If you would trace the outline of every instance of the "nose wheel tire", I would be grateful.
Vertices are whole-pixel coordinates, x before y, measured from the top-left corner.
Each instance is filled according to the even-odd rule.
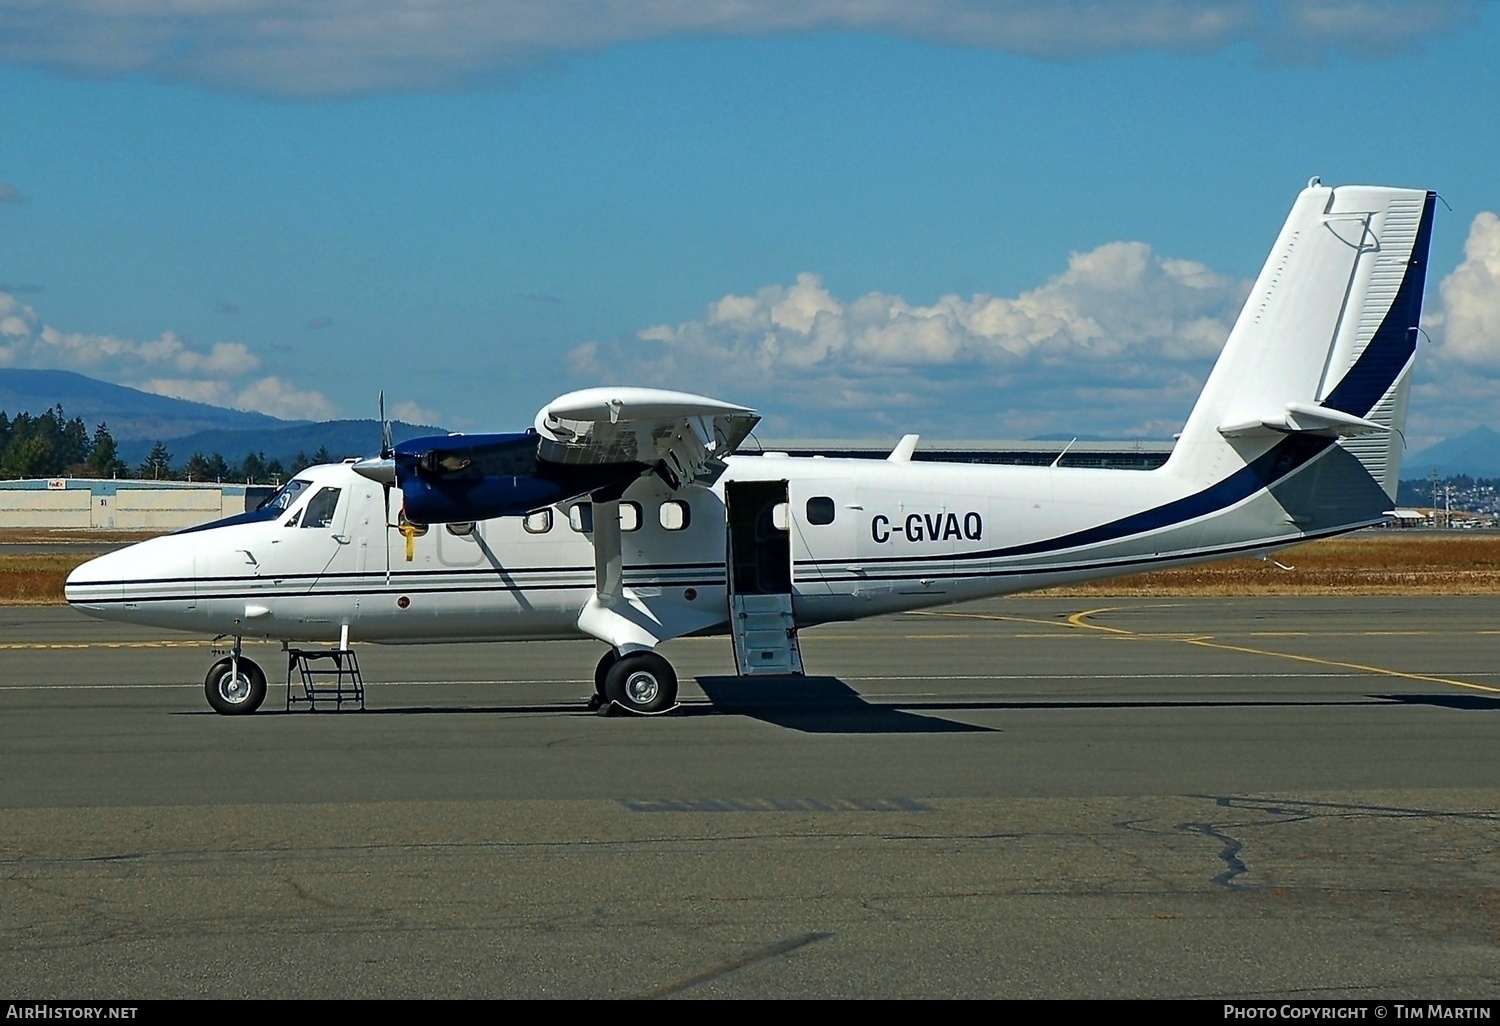
[[[605,674],[605,693],[608,700],[629,711],[646,714],[661,712],[671,708],[676,704],[678,686],[676,674],[669,662],[660,655],[650,651],[630,653],[617,659]]]
[[[267,693],[266,677],[260,667],[252,661],[241,656],[237,662],[237,674],[233,661],[227,657],[213,664],[205,679],[205,693],[210,706],[221,715],[243,715],[255,712],[265,700]]]

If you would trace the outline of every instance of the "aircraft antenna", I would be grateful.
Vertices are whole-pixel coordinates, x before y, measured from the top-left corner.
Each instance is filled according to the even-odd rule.
[[[1076,436],[1067,443],[1067,444],[1054,460],[1050,466],[1054,468],[1060,466],[1062,459],[1076,442],[1078,440]]]

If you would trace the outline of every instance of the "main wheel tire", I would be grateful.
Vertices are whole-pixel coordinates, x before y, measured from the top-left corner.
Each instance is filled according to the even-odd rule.
[[[621,657],[607,671],[605,684],[607,699],[628,710],[640,713],[656,713],[670,708],[676,703],[678,684],[675,672],[668,661],[653,651],[631,653]]]
[[[594,672],[595,695],[602,702],[607,701],[607,676],[608,672],[620,658],[619,654],[612,648],[605,651],[598,663]]]
[[[245,715],[255,712],[265,700],[267,693],[267,685],[264,673],[256,663],[241,656],[237,661],[239,674],[235,674],[234,661],[228,658],[222,659],[212,665],[205,679],[205,691],[208,702],[214,710],[223,715]]]

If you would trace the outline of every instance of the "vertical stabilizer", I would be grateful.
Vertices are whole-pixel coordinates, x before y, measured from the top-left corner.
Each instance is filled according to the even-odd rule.
[[[1335,440],[1393,499],[1398,483],[1409,378],[1416,346],[1435,195],[1421,190],[1358,186],[1329,188],[1315,181],[1299,195],[1167,464],[1171,471],[1206,483],[1238,470],[1291,434]]]

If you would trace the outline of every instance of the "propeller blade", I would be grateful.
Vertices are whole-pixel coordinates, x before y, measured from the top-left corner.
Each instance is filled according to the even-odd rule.
[[[384,394],[382,389],[379,394],[379,416],[381,423],[381,457],[391,457],[393,450],[392,429],[390,421],[386,418]]]

